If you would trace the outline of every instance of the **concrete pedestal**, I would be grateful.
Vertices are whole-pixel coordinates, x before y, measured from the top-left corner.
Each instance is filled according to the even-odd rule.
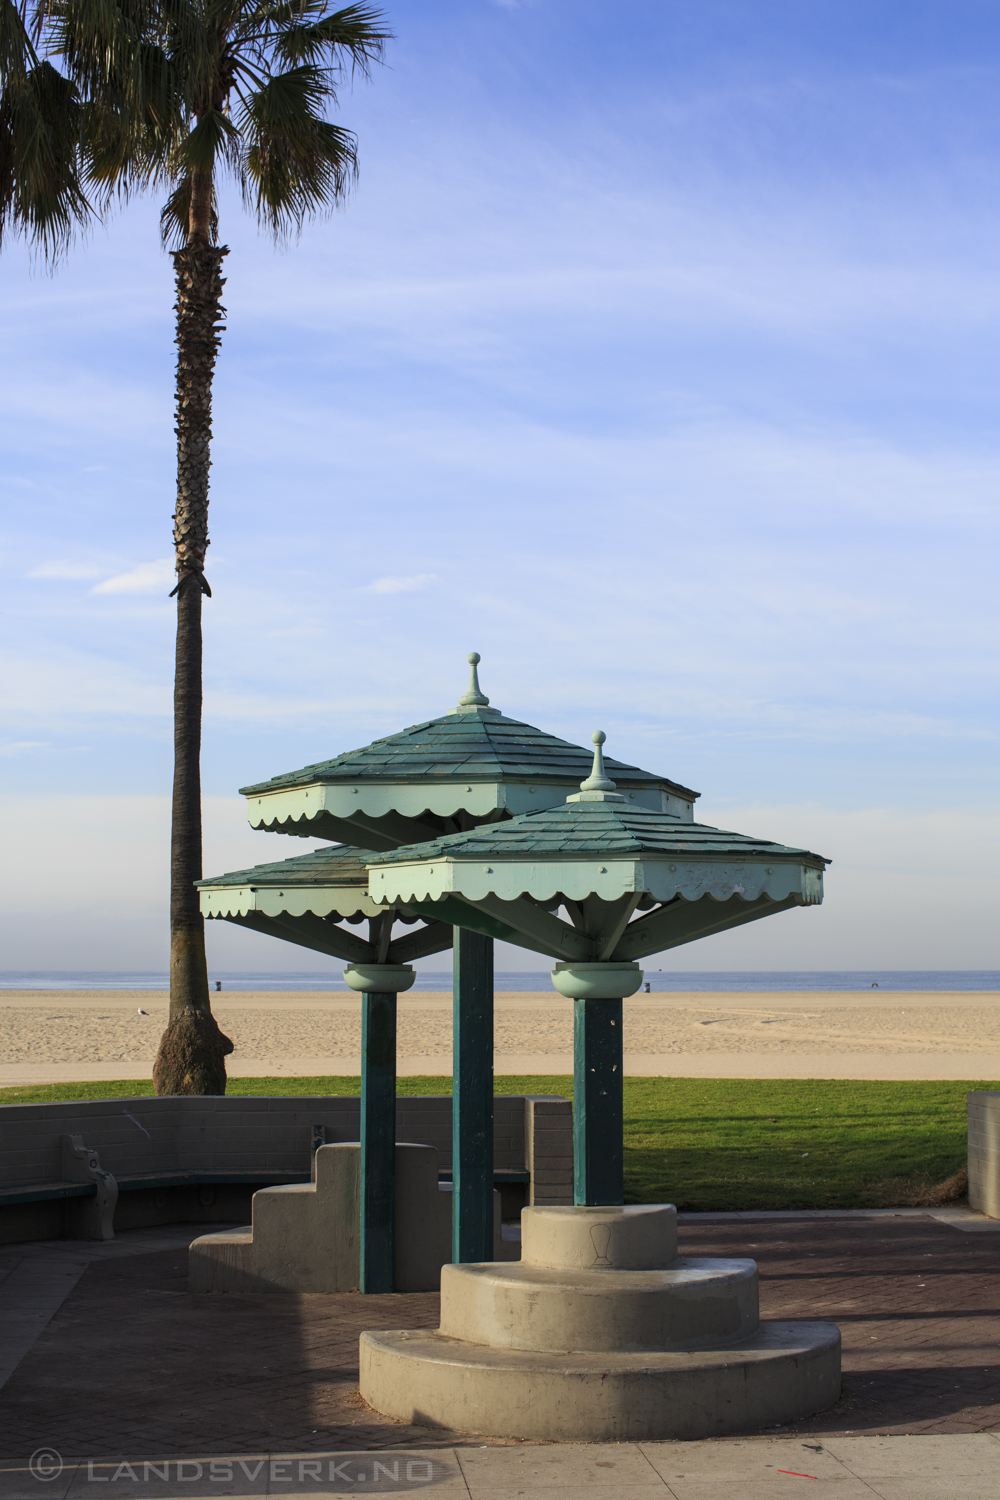
[[[785,1422],[827,1409],[840,1395],[840,1333],[832,1323],[759,1321],[755,1262],[676,1256],[676,1210],[661,1205],[626,1208],[533,1208],[522,1211],[522,1262],[443,1266],[441,1326],[437,1332],[366,1332],[361,1337],[360,1393],[377,1410],[402,1421],[488,1435],[578,1441],[644,1440],[707,1437]]]

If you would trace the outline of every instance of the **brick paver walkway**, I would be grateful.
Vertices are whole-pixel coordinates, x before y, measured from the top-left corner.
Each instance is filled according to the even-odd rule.
[[[756,1222],[681,1228],[679,1235],[685,1253],[752,1255],[760,1267],[762,1317],[820,1317],[838,1323],[843,1339],[843,1397],[834,1409],[786,1431],[869,1434],[963,1433],[1000,1430],[1000,1235],[965,1234],[930,1219],[889,1219]]]
[[[169,1250],[92,1265],[0,1394],[0,1457],[21,1457],[46,1444],[67,1455],[238,1453],[478,1444],[481,1439],[398,1424],[371,1412],[357,1396],[357,1336],[364,1327],[424,1327],[437,1324],[437,1295],[194,1296],[186,1292],[186,1257]],[[766,1317],[824,1317],[838,1322],[843,1333],[845,1395],[834,1410],[787,1431],[868,1434],[1000,1432],[1000,1236],[964,1234],[930,1220],[860,1220],[686,1225],[679,1231],[683,1253],[756,1256],[761,1269],[762,1314]]]

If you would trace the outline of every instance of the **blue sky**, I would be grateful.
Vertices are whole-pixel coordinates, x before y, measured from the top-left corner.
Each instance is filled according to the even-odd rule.
[[[611,752],[701,789],[703,820],[809,845],[834,858],[825,906],[678,951],[674,967],[995,967],[997,482],[1000,475],[1000,16],[988,3],[774,3],[409,0],[386,8],[397,38],[373,83],[344,90],[339,119],[359,133],[361,177],[351,205],[277,254],[228,195],[223,206],[229,320],[216,380],[204,767],[209,871],[300,852],[245,828],[235,787],[357,745],[446,709],[463,689],[465,652],[482,652],[484,688],[503,710],[579,742],[603,726]],[[163,813],[170,772],[173,293],[152,199],[115,216],[50,278],[15,247],[0,262],[0,568],[4,571],[2,797],[13,847],[5,909],[16,913],[6,968],[165,966]],[[212,932],[214,962],[285,969],[297,953],[248,934]]]

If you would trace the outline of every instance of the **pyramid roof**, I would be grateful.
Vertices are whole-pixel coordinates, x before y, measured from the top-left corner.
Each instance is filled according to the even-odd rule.
[[[592,752],[525,723],[500,714],[448,713],[377,740],[371,744],[240,789],[247,796],[323,783],[377,779],[408,781],[444,780],[467,782],[515,779],[578,784],[589,772]],[[619,786],[665,786],[683,798],[693,801],[699,794],[663,776],[611,758],[606,762]]]

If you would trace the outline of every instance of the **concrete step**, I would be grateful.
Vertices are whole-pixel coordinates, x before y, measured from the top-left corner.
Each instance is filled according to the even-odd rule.
[[[445,1265],[442,1270],[441,1334],[475,1344],[507,1349],[607,1352],[667,1351],[688,1348],[694,1339],[702,1348],[740,1341],[754,1334],[759,1324],[757,1267],[753,1259],[690,1258],[681,1258],[665,1269],[633,1271],[577,1270],[544,1268],[522,1262],[505,1268],[494,1264]]]
[[[364,1399],[379,1411],[404,1422],[491,1436],[591,1442],[706,1438],[784,1423],[828,1409],[840,1395],[840,1334],[835,1325],[819,1321],[765,1322],[748,1341],[726,1348],[657,1353],[554,1353],[490,1348],[429,1331],[364,1332],[360,1341],[360,1391]]]
[[[199,1236],[191,1243],[188,1252],[188,1292],[240,1292],[257,1290],[252,1277],[252,1225]]]

